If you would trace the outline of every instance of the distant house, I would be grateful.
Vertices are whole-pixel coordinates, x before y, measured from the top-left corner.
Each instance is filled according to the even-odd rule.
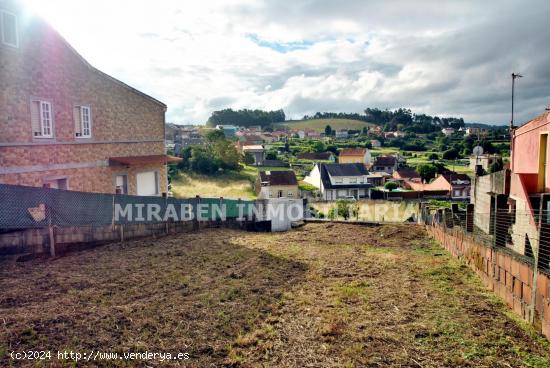
[[[447,128],[444,128],[440,131],[446,136],[450,136],[455,133],[455,129],[450,127],[445,127]]]
[[[488,134],[488,130],[484,128],[470,127],[469,127],[465,129],[465,136],[474,136],[478,138],[482,138],[487,136]]]
[[[371,157],[370,150],[366,148],[345,148],[340,151],[338,158],[338,163],[360,163],[368,165],[371,161]]]
[[[301,130],[299,130],[294,133],[298,135],[298,138],[303,139],[304,139],[306,135],[305,131]]]
[[[397,158],[393,156],[387,155],[383,155],[377,157],[372,166],[372,171],[379,172],[385,172],[389,174],[393,174],[393,173],[398,167],[399,163]]]
[[[283,131],[275,131],[271,133],[272,138],[273,136],[274,141],[282,141],[287,139],[288,137],[288,133]]]
[[[299,198],[298,182],[294,171],[260,171],[257,176],[255,184],[255,189],[258,199],[279,198]]]
[[[254,159],[254,161],[253,165],[258,166],[260,166],[264,164],[265,156],[265,150],[263,146],[261,145],[244,145],[246,146],[242,146],[242,151],[244,154],[248,153],[252,155]]]
[[[392,177],[394,179],[403,181],[407,180],[408,181],[414,181],[421,182],[421,178],[420,176],[414,168],[400,168],[393,172]]]
[[[406,135],[406,133],[398,131],[393,131],[395,132],[385,132],[384,135],[385,138],[394,138],[405,137]]]
[[[320,189],[321,198],[324,200],[336,200],[342,198],[346,198],[353,197],[357,199],[370,197],[370,190],[373,185],[368,180],[369,173],[363,164],[357,163],[339,164],[327,164],[317,163],[304,181]]]
[[[335,138],[338,139],[345,139],[349,137],[349,135],[348,130],[337,130],[335,133]]]
[[[301,153],[297,155],[297,158],[301,160],[320,161],[329,161],[334,162],[337,160],[332,152],[307,152],[305,153]]]
[[[233,137],[236,135],[238,128],[232,125],[218,125],[217,124],[216,129],[221,130],[224,132],[225,137]]]
[[[319,139],[321,138],[321,134],[320,132],[313,129],[306,129],[305,132],[305,136],[310,139]]]
[[[372,140],[370,141],[372,148],[380,148],[382,145],[380,141],[378,140]]]
[[[407,186],[414,190],[423,191],[446,191],[451,199],[456,200],[464,200],[470,198],[471,186],[471,178],[467,175],[454,172],[449,172],[437,176],[430,184],[424,184],[420,182],[410,181],[406,182]]]

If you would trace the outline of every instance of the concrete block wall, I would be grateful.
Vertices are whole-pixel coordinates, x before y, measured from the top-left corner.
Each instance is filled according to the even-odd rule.
[[[178,233],[197,231],[201,229],[217,227],[240,229],[245,229],[248,221],[238,221],[234,219],[228,219],[224,221],[204,221],[166,222],[146,224],[111,225],[93,226],[54,227],[56,250],[61,253],[75,249],[113,242],[117,242],[152,236],[161,236]],[[49,253],[49,228],[40,228],[38,229],[30,229],[0,234],[0,255]]]
[[[550,286],[549,277],[545,274],[538,271],[535,279],[533,266],[499,248],[494,249],[476,242],[475,240],[458,229],[446,229],[441,226],[427,226],[427,232],[455,257],[461,259],[481,278],[485,285],[497,295],[518,315],[526,321],[533,321],[535,327],[547,337],[550,337]],[[535,292],[535,303],[534,314],[531,319],[532,296]]]

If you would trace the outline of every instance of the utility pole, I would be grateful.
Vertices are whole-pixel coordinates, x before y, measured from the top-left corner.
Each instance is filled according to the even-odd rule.
[[[515,83],[515,79],[523,77],[522,75],[514,73],[511,74],[512,78],[512,99],[511,104],[512,102],[511,111],[510,131],[510,134],[514,128],[514,97]]]

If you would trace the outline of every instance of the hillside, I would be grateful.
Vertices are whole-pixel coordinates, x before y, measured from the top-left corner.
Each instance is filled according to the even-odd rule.
[[[303,129],[308,128],[313,129],[319,131],[323,131],[327,125],[330,125],[333,130],[348,129],[360,130],[366,126],[373,126],[374,124],[358,120],[346,119],[310,119],[306,120],[291,120],[275,125],[282,126],[286,126],[290,128],[297,129]]]

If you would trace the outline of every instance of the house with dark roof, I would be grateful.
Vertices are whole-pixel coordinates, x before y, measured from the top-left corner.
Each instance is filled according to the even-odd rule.
[[[335,157],[333,153],[328,151],[326,152],[309,152],[301,153],[297,155],[297,158],[301,160],[320,161],[328,161],[335,162]]]
[[[368,165],[371,160],[371,156],[370,151],[366,148],[345,148],[340,151],[338,158],[338,163],[360,163]]]
[[[395,156],[387,155],[384,155],[377,157],[372,166],[372,171],[379,172],[385,172],[391,174],[397,169],[399,165],[399,161]]]
[[[298,182],[294,171],[287,170],[289,171],[260,171],[257,176],[255,184],[255,191],[259,199],[278,198],[299,198]]]
[[[342,198],[348,198],[353,197],[357,199],[370,197],[370,190],[373,186],[369,181],[369,172],[363,164],[359,163],[335,164],[324,164],[320,163],[315,165],[311,172],[303,181],[319,188],[322,200],[336,200]]]

